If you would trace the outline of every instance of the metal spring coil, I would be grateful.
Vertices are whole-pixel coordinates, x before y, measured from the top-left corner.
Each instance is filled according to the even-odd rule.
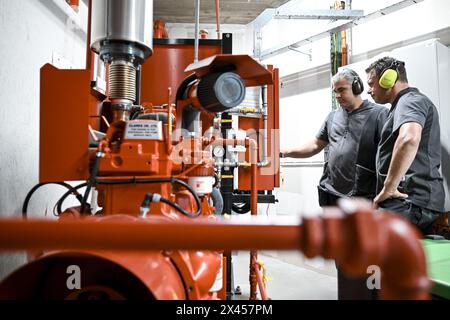
[[[111,100],[116,99],[124,99],[129,100],[133,102],[136,100],[136,70],[134,66],[130,64],[122,62],[111,64],[109,68],[109,97]]]

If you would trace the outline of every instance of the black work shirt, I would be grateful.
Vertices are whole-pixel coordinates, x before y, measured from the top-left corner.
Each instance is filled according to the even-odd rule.
[[[440,173],[441,157],[440,129],[438,112],[431,100],[421,93],[415,88],[408,88],[401,91],[393,103],[386,123],[382,131],[382,135],[377,155],[377,191],[380,192],[383,187],[389,168],[395,143],[398,137],[400,128],[403,124],[411,122],[417,123],[421,125],[422,129],[421,139],[416,156],[401,182],[399,186],[399,191],[408,194],[408,200],[420,207],[440,212],[444,212],[444,195],[443,180]]]
[[[348,112],[342,107],[337,110],[330,113],[316,137],[321,140],[328,142],[326,153],[324,172],[319,185],[322,190],[337,196],[359,196],[373,199],[376,193],[376,185],[375,158],[381,131],[388,113],[388,109],[365,100],[362,106],[352,112]]]

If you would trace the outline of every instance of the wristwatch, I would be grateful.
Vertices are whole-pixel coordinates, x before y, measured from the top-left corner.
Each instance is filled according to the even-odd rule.
[[[284,153],[282,152],[280,152],[279,156],[280,158],[284,158]]]

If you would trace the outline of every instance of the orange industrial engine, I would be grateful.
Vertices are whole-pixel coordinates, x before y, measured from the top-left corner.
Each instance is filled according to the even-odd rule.
[[[231,35],[225,35],[223,40],[201,40],[199,50],[201,61],[191,64],[194,58],[193,40],[153,39],[152,0],[97,0],[90,3],[91,29],[90,49],[97,55],[88,54],[91,67],[85,70],[59,70],[48,64],[41,70],[40,184],[62,181],[87,181],[70,188],[57,204],[59,219],[93,219],[100,224],[105,221],[169,220],[195,219],[200,216],[216,217],[226,213],[231,215],[232,197],[224,198],[221,191],[222,182],[242,167],[239,179],[246,187],[242,189],[247,198],[244,202],[250,203],[250,171],[259,175],[264,167],[275,167],[278,155],[277,142],[266,139],[267,132],[278,127],[276,116],[277,101],[277,72],[264,67],[248,56],[223,54],[230,51]],[[103,297],[111,298],[198,299],[226,298],[227,254],[218,248],[210,251],[157,251],[141,253],[88,250],[84,251],[55,251],[35,254],[37,259],[22,270],[29,278],[28,285],[39,278],[46,284],[36,292],[21,291],[51,299],[79,299]],[[222,136],[223,123],[231,124],[231,120],[222,120],[222,115],[240,114],[248,87],[256,87],[260,94],[270,92],[270,97],[257,97],[251,108],[255,137]],[[82,289],[75,292],[68,290],[60,279],[65,276],[66,264],[79,266],[84,271]],[[64,209],[63,202],[70,194],[78,194],[80,207]],[[274,171],[269,182],[259,190],[271,190],[278,185],[278,172]],[[264,153],[257,154],[257,139],[265,142]],[[237,125],[227,128],[239,132]],[[242,151],[232,151],[240,146]]]
[[[279,186],[278,105],[278,70],[260,64],[247,55],[231,55],[231,34],[224,34],[221,40],[200,40],[198,47],[192,40],[153,39],[153,4],[151,0],[89,0],[89,45],[86,70],[61,70],[46,64],[41,70],[40,121],[40,183],[30,191],[25,200],[22,214],[26,218],[28,203],[34,191],[44,184],[56,183],[68,189],[56,203],[58,221],[0,221],[0,250],[29,250],[31,261],[0,283],[0,299],[67,299],[72,300],[151,299],[228,299],[232,294],[231,250],[250,250],[250,299],[267,298],[261,267],[257,260],[257,249],[302,250],[308,258],[319,255],[336,261],[349,274],[363,276],[369,263],[385,267],[383,297],[425,299],[429,287],[423,253],[417,241],[417,233],[406,223],[390,215],[374,216],[372,207],[347,205],[342,210],[332,209],[322,218],[305,219],[301,225],[235,224],[221,220],[220,216],[235,212],[256,215],[258,203],[274,203],[272,190]],[[80,206],[65,208],[64,201],[70,196],[76,196]],[[82,274],[78,280],[69,276],[78,271]],[[400,258],[407,264],[402,268],[397,265]]]

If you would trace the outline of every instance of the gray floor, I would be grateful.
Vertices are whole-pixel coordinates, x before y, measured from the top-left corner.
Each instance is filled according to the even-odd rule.
[[[285,252],[272,251],[268,252],[259,252],[258,256],[260,261],[264,263],[267,274],[271,279],[267,284],[267,292],[270,299],[275,300],[333,300],[337,299],[337,276],[334,261],[326,260],[319,258],[310,260],[303,257],[300,253],[294,252]],[[235,299],[244,300],[249,298],[249,253],[243,251],[233,253],[234,283],[235,287],[239,286],[242,292],[241,296],[236,294]]]

